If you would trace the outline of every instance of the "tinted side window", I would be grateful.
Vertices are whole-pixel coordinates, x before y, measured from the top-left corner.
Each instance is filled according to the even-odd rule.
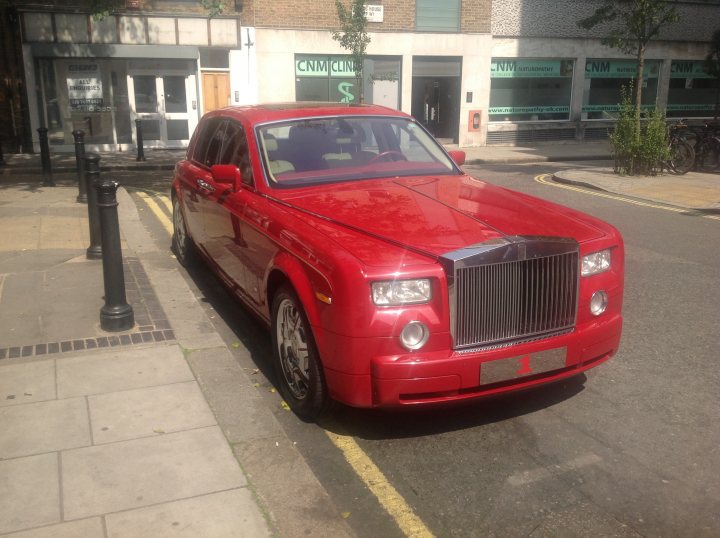
[[[199,138],[193,154],[193,160],[206,166],[210,166],[214,164],[222,148],[225,126],[225,121],[221,118],[214,118],[207,121],[199,134]]]
[[[244,131],[241,130],[238,137],[238,142],[233,159],[233,164],[236,164],[240,170],[243,184],[254,185],[254,180],[247,138],[246,137]]]

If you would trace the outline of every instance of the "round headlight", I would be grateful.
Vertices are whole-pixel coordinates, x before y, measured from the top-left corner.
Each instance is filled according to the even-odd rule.
[[[411,321],[401,330],[400,339],[401,343],[407,350],[412,351],[422,348],[428,340],[429,336],[429,331],[427,327],[424,323],[417,321]]]
[[[608,296],[605,291],[599,290],[593,294],[590,303],[590,310],[593,315],[598,316],[603,313],[606,309],[608,305]]]

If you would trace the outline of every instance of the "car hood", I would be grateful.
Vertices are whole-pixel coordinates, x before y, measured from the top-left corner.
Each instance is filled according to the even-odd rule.
[[[432,177],[413,177],[363,181],[288,192],[281,196],[283,203],[320,218],[324,226],[333,224],[433,257],[465,247],[501,237],[512,236],[543,236],[570,237],[582,243],[606,235],[595,220],[571,209],[489,184],[466,175]],[[372,254],[368,254],[367,244],[354,249],[352,244],[344,242],[343,246],[368,263],[373,263]]]

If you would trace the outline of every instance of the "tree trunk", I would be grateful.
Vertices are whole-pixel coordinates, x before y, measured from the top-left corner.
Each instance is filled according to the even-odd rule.
[[[643,80],[644,64],[645,48],[643,45],[639,45],[637,59],[638,65],[637,70],[635,94],[635,138],[636,142],[639,142],[641,129],[640,128],[640,124],[642,100],[642,90]]]

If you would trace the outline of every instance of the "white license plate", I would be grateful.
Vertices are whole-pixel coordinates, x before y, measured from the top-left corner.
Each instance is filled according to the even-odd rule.
[[[483,385],[521,378],[560,369],[566,367],[567,348],[563,347],[524,355],[482,363],[480,374],[480,384]]]

